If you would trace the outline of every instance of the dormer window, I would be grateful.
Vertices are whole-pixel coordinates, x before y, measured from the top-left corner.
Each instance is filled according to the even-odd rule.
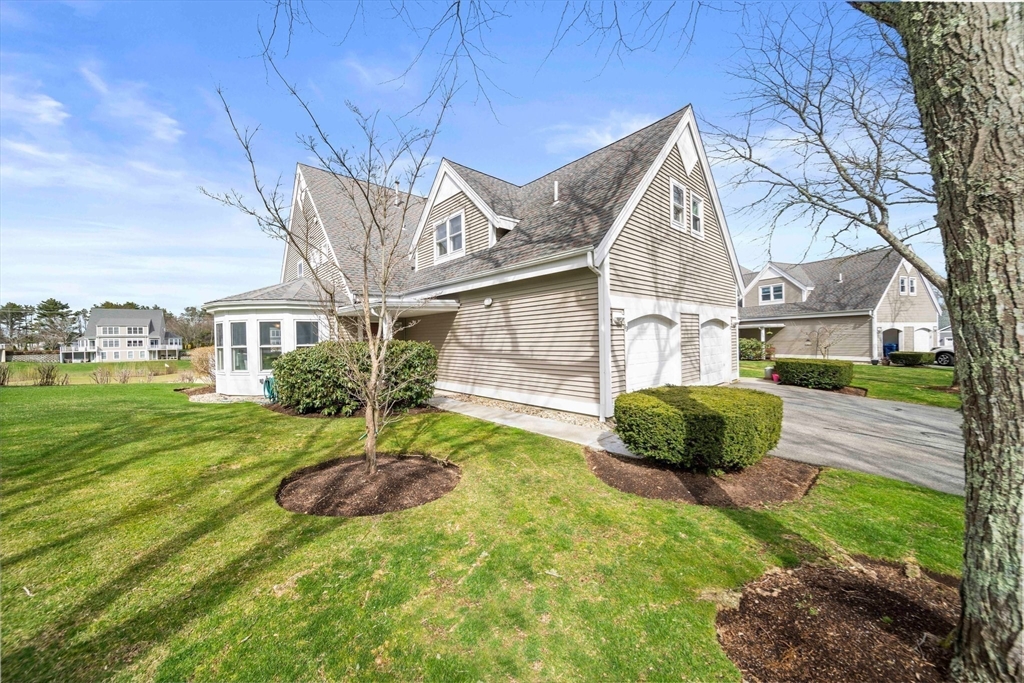
[[[909,277],[909,292],[910,296],[917,296],[917,284],[916,277]]]
[[[760,303],[781,303],[784,299],[784,284],[779,284],[760,286]]]
[[[434,228],[435,236],[435,260],[438,261],[464,254],[463,227],[463,214],[460,212],[443,222],[436,224]]]
[[[908,291],[908,276],[900,276],[899,281],[899,295],[903,296],[907,295]]]

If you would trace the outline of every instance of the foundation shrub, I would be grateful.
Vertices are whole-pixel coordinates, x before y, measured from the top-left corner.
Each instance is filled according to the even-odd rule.
[[[918,366],[935,363],[935,354],[928,352],[903,351],[901,352],[897,351],[889,354],[888,358],[892,364],[903,366]]]
[[[776,359],[774,367],[781,383],[785,384],[817,389],[834,390],[849,386],[852,381],[853,373],[853,364],[849,361],[845,361],[818,359]]]
[[[635,453],[700,471],[739,470],[755,464],[776,446],[781,435],[782,401],[778,397],[759,391],[726,387],[678,387],[673,386],[649,389],[620,395],[615,402],[616,429],[626,446]]]
[[[366,344],[362,342],[323,342],[314,346],[299,349],[281,356],[274,364],[275,389],[280,403],[301,413],[348,416],[362,408],[347,358],[355,358],[365,370],[369,368],[369,358]],[[392,408],[400,410],[421,406],[433,395],[437,365],[437,351],[431,343],[395,340],[389,343],[386,365],[389,369],[383,383],[392,398]]]
[[[738,343],[740,360],[748,360],[757,361],[764,360],[765,356],[765,344],[758,340],[749,338],[739,338]]]

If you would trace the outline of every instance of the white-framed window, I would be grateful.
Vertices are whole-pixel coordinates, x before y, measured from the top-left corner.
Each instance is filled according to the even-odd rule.
[[[134,352],[132,351],[128,351],[127,354],[127,359],[132,360],[134,359]]]
[[[233,371],[247,371],[247,353],[246,322],[230,322],[232,366]]]
[[[147,356],[147,352],[145,350],[141,350],[140,352],[139,350],[139,356],[138,356],[140,360],[145,360]]]
[[[115,335],[119,334],[120,328],[115,326],[105,326],[100,328],[100,335]]]
[[[670,179],[670,214],[672,226],[685,231],[686,227],[686,191],[684,186],[674,180]]]
[[[263,372],[272,370],[274,361],[281,356],[281,321],[275,321],[271,322],[259,322],[260,360],[260,368]]]
[[[113,354],[113,359],[115,360],[119,360],[120,358],[120,354],[118,351],[114,351]]]
[[[144,340],[140,339],[130,339],[126,341],[126,346],[131,347],[144,347]]]
[[[95,348],[96,345],[95,340],[96,339],[90,339],[89,342],[89,347],[91,348]]]
[[[141,327],[126,327],[126,334],[131,335],[141,335],[146,334],[145,328]]]
[[[900,296],[908,294],[908,282],[909,278],[906,276],[900,276],[899,281],[899,292]]]
[[[462,211],[435,225],[434,229],[435,239],[434,249],[435,262],[463,255],[465,251],[463,228],[464,217]]]
[[[319,342],[318,321],[296,321],[296,348],[300,347],[313,346]]]
[[[305,264],[303,261],[299,261],[297,265],[297,272],[299,278],[304,277]]]
[[[760,286],[760,303],[779,303],[784,301],[784,284],[781,283],[777,284]]]
[[[691,210],[691,232],[694,236],[703,237],[703,203],[702,199],[691,192],[690,194]]]
[[[159,341],[161,341],[157,338],[151,338],[150,341],[150,346],[159,346]]]
[[[224,346],[223,323],[216,323],[215,328],[216,365],[217,370],[224,370]]]
[[[917,281],[916,277],[909,277],[909,296],[917,296]]]
[[[106,360],[107,358],[107,353],[105,352],[101,352],[100,355],[102,360]]]
[[[103,348],[120,348],[120,339],[105,339],[101,342]]]

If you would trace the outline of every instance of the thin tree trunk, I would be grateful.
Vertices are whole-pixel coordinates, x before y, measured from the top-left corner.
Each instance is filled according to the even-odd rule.
[[[376,474],[377,464],[376,458],[377,452],[378,412],[372,403],[368,402],[365,411],[366,438],[364,448],[364,455],[367,473],[371,475]]]
[[[928,147],[937,194],[939,225],[943,239],[949,285],[947,299],[956,345],[956,372],[961,385],[965,444],[966,518],[961,617],[955,641],[954,678],[963,681],[1021,681],[1024,677],[1024,641],[1022,637],[1024,525],[1024,348],[1024,46],[1024,6],[1020,3],[908,3],[878,4],[856,3],[857,8],[893,27],[903,37]]]

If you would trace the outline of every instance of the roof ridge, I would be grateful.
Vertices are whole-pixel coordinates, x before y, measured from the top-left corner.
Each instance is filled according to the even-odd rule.
[[[812,264],[824,263],[830,261],[843,260],[878,252],[889,251],[895,251],[891,246],[873,248],[850,254],[811,261],[807,261],[799,263],[789,263],[770,260],[766,265],[770,264],[778,266],[806,266]]]
[[[301,166],[320,173],[333,176],[336,178],[343,178],[351,180],[358,183],[366,182],[371,185],[388,191],[392,188],[374,182],[356,178],[324,169],[301,162],[296,162],[298,166]],[[420,195],[413,192],[408,192],[407,195],[419,199],[426,199],[426,196]]]

